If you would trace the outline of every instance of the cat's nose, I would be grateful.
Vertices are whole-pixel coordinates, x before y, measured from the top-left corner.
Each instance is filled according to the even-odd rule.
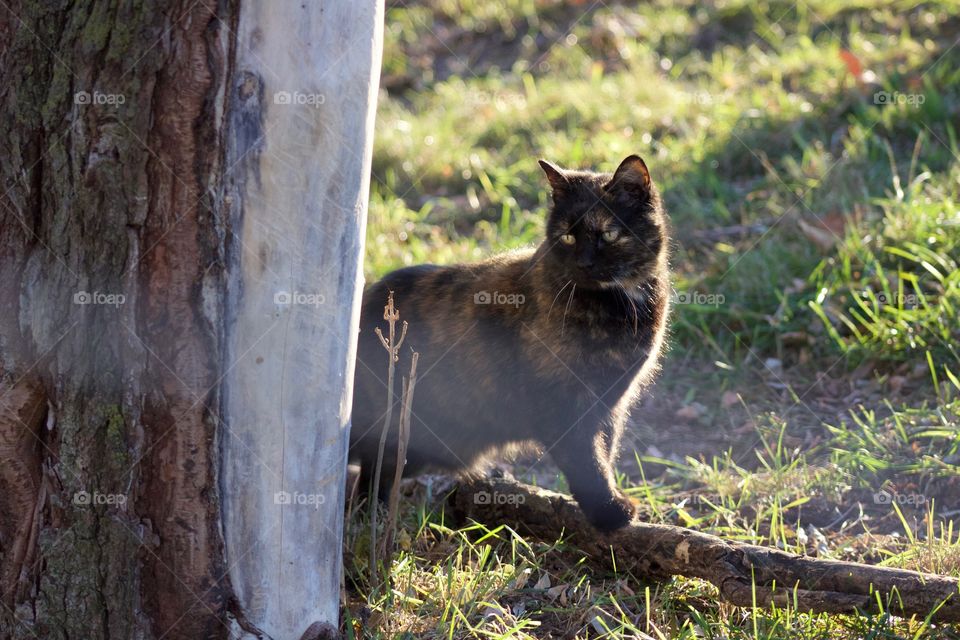
[[[595,251],[589,245],[584,247],[581,247],[576,256],[576,262],[579,267],[584,268],[592,266],[594,262]]]

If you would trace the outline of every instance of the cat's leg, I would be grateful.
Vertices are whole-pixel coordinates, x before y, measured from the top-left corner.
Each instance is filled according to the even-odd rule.
[[[621,444],[621,439],[623,432],[624,426],[620,420],[605,432],[607,445],[606,450],[607,459],[609,466],[613,469],[619,457]]]
[[[610,455],[610,445],[603,429],[589,430],[578,425],[551,448],[551,455],[566,477],[572,493],[587,518],[594,527],[603,532],[614,531],[628,524],[635,514],[635,507],[616,487]]]

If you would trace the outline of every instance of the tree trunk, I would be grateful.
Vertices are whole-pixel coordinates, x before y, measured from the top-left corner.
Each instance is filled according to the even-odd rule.
[[[89,0],[40,3],[14,0],[0,4],[0,385],[0,636],[20,638],[220,638],[258,630],[273,638],[300,638],[311,624],[314,637],[337,624],[343,491],[347,437],[372,127],[380,54],[382,6],[377,0],[258,3],[247,0],[153,3]]]

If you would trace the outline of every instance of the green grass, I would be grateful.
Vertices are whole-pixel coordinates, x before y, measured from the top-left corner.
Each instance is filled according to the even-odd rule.
[[[958,532],[960,441],[960,168],[956,126],[960,119],[960,28],[954,3],[831,0],[603,3],[544,0],[431,0],[388,5],[383,81],[376,131],[366,261],[369,281],[405,264],[465,262],[540,240],[547,203],[538,157],[568,166],[611,170],[629,152],[643,155],[664,195],[674,225],[673,264],[676,292],[711,294],[711,304],[675,304],[664,376],[642,418],[672,424],[672,430],[638,426],[633,448],[623,453],[624,486],[651,518],[735,538],[833,557],[960,573]],[[364,582],[363,526],[348,522],[348,605],[359,637],[460,637],[913,638],[957,637],[960,632],[888,617],[828,617],[783,610],[746,610],[719,603],[713,586],[693,579],[652,585],[629,575],[605,575],[581,562],[574,547],[527,540],[506,529],[452,528],[437,497],[417,489],[406,500],[392,593],[373,593]],[[872,495],[883,488],[898,496],[923,496],[924,504],[875,505]],[[674,416],[679,407],[697,407],[694,420]],[[855,76],[845,50],[852,53],[863,72]]]

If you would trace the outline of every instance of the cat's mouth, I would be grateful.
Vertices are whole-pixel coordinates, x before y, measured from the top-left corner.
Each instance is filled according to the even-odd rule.
[[[599,278],[595,277],[587,277],[575,281],[578,287],[588,290],[607,290],[622,289],[631,286],[622,279],[614,277]]]
[[[587,290],[612,288],[616,286],[616,278],[608,275],[601,276],[594,274],[589,274],[581,273],[575,275],[571,279],[578,287]]]
[[[629,290],[641,285],[649,279],[652,274],[652,270],[640,270],[642,271],[625,274],[597,274],[583,275],[582,282],[577,284],[586,288],[609,289],[620,289]]]

